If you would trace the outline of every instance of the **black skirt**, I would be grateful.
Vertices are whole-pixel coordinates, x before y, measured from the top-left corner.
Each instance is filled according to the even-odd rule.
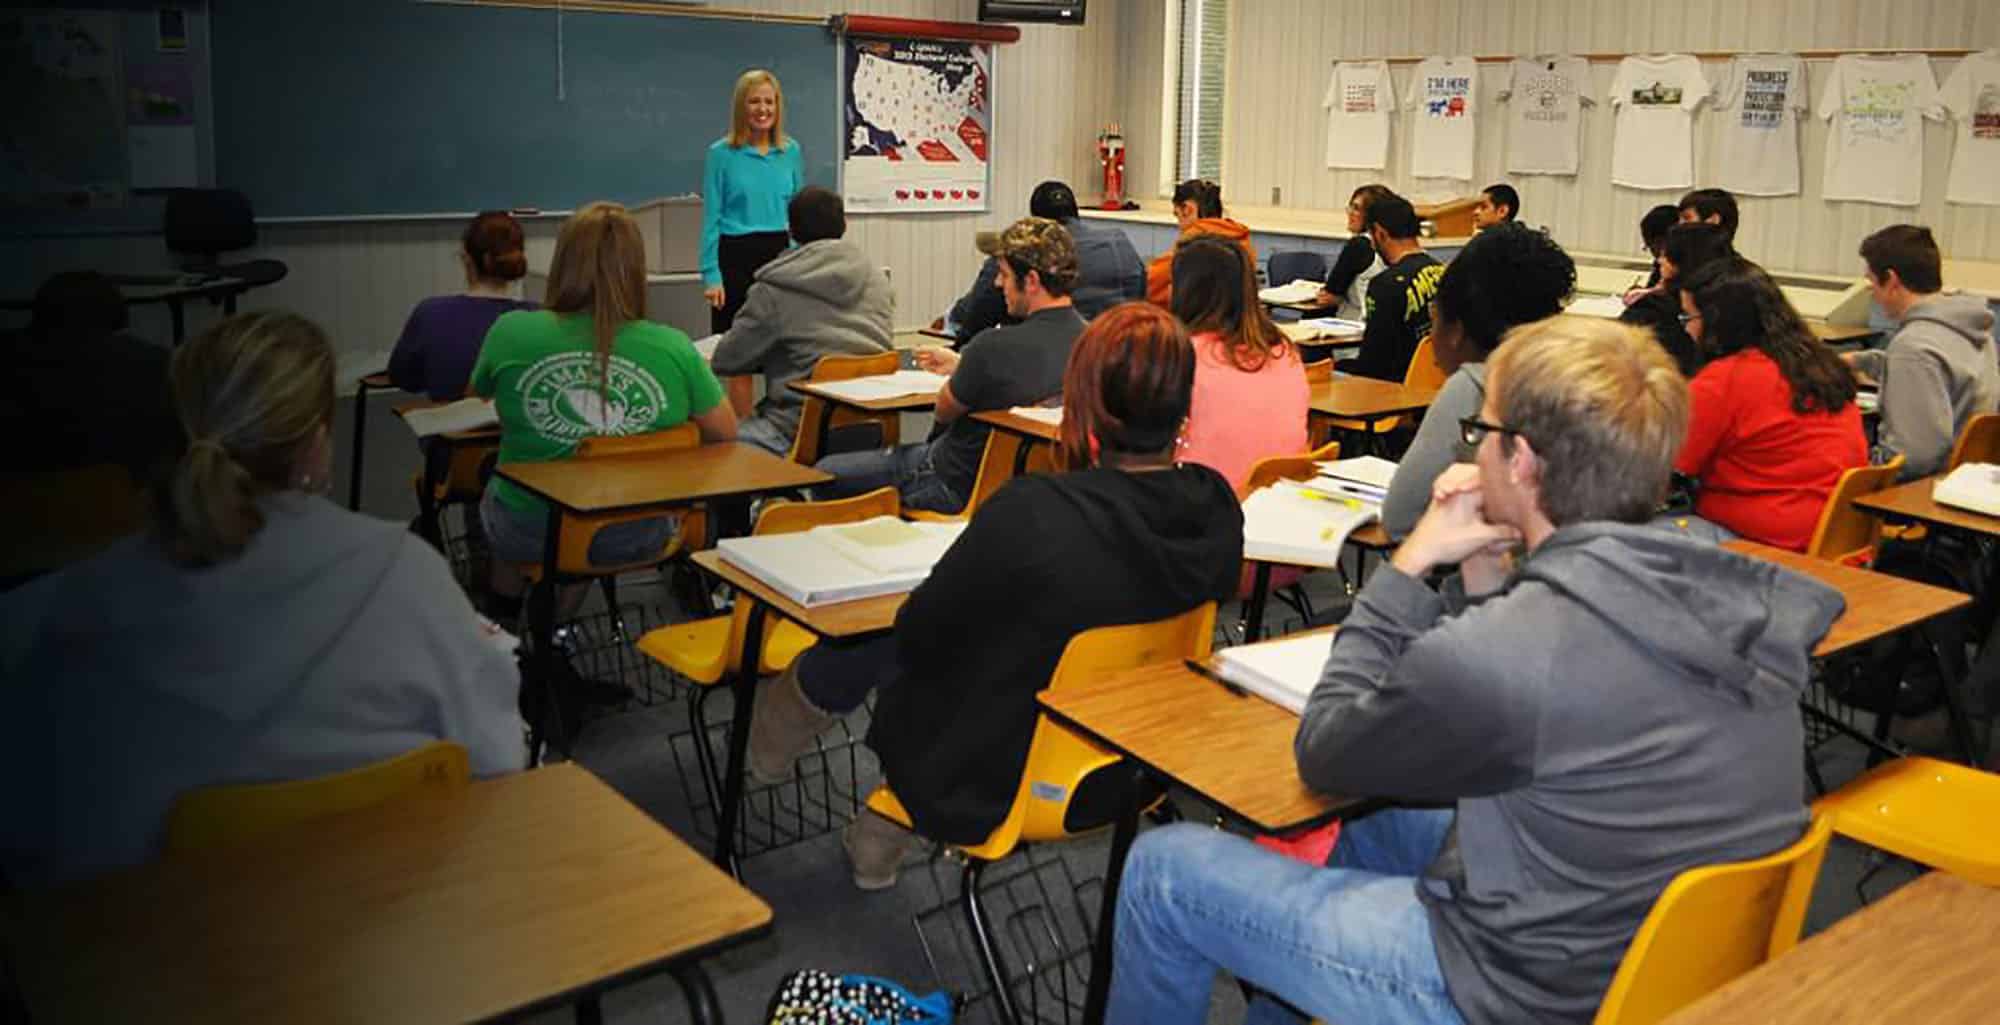
[[[721,235],[718,244],[718,262],[723,281],[725,304],[711,312],[711,331],[719,334],[727,331],[743,304],[756,272],[786,249],[790,239],[786,232],[761,232],[743,235]]]

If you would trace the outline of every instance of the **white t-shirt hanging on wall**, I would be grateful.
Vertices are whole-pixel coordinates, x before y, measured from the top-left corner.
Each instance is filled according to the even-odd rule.
[[[1387,167],[1390,115],[1395,108],[1395,96],[1387,64],[1383,61],[1338,63],[1334,67],[1322,105],[1328,111],[1326,162],[1331,169],[1381,169]]]
[[[1589,63],[1584,59],[1572,56],[1512,61],[1498,97],[1509,102],[1506,170],[1513,173],[1567,175],[1578,174],[1581,106],[1592,104]]]
[[[2000,50],[1988,50],[1965,57],[1948,77],[1942,91],[1942,103],[1959,125],[1947,190],[1947,200],[1954,203],[2000,205]]]
[[[1405,96],[1405,105],[1413,110],[1414,125],[1410,174],[1416,177],[1435,177],[1470,181],[1473,175],[1475,145],[1474,118],[1476,111],[1477,63],[1472,57],[1444,58],[1432,57],[1418,63]]]
[[[1693,185],[1692,113],[1710,91],[1697,60],[1690,55],[1630,56],[1620,61],[1608,98],[1615,112],[1612,183],[1638,189],[1684,189]]]
[[[1850,54],[1835,58],[1817,105],[1818,116],[1833,122],[1825,157],[1823,195],[1825,199],[1912,206],[1920,204],[1923,178],[1923,135],[1921,119],[1942,120],[1937,87],[1927,59],[1920,55],[1873,57]]]
[[[1717,184],[1734,193],[1755,196],[1797,195],[1801,188],[1798,132],[1799,116],[1808,110],[1809,97],[1804,62],[1796,56],[1781,54],[1739,56],[1730,65],[1728,84],[1719,90],[1714,108],[1724,113],[1717,157]]]

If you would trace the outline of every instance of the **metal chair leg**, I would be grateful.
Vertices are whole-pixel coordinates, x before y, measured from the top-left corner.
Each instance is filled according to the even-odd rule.
[[[697,687],[689,702],[690,725],[693,735],[694,753],[703,786],[711,802],[711,806],[719,823],[721,816],[721,787],[716,768],[716,757],[708,740],[709,730],[705,712],[706,702],[717,687]]]
[[[1003,1022],[1007,1025],[1021,1025],[1021,1019],[1008,983],[1004,965],[1000,957],[978,893],[978,883],[987,863],[979,859],[970,858],[962,875],[960,897],[960,904],[976,944]]]
[[[699,964],[687,963],[674,966],[671,970],[689,1004],[691,1020],[700,1025],[720,1025],[724,1020],[722,1008],[710,980]]]

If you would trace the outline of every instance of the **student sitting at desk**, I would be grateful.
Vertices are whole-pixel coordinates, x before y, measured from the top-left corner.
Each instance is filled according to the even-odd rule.
[[[1487,359],[1513,328],[1559,314],[1575,283],[1575,263],[1546,233],[1510,221],[1480,231],[1446,268],[1433,301],[1432,351],[1440,368],[1450,374],[1397,466],[1381,510],[1383,526],[1396,540],[1406,537],[1429,504],[1434,482],[1453,462],[1470,461],[1472,453],[1461,443],[1459,421],[1477,414],[1486,396]]]
[[[553,461],[571,458],[584,436],[646,434],[695,420],[705,443],[735,438],[737,421],[712,371],[682,331],[646,320],[645,247],[638,226],[621,205],[599,201],[576,212],[561,228],[551,266],[545,309],[508,313],[494,323],[470,379],[473,394],[494,399],[501,426],[500,463]],[[479,509],[492,550],[496,617],[507,623],[517,618],[524,585],[518,566],[542,561],[547,521],[546,504],[496,475],[488,484]],[[593,563],[618,564],[662,548],[676,526],[674,518],[662,517],[605,527],[593,538],[588,556]],[[571,612],[585,589],[581,585],[568,589],[560,616]]]
[[[1030,216],[1055,220],[1070,232],[1077,251],[1079,275],[1072,297],[1078,313],[1088,321],[1118,303],[1145,298],[1145,267],[1126,233],[1115,225],[1092,225],[1081,218],[1074,194],[1066,183],[1052,180],[1040,183],[1030,196]],[[938,326],[952,330],[961,345],[990,326],[1017,322],[1006,311],[1006,303],[997,283],[998,260],[989,252],[970,290],[953,305],[945,323]]]
[[[1719,225],[1687,222],[1676,224],[1667,230],[1660,243],[1655,262],[1657,286],[1628,295],[1625,309],[1618,319],[1624,322],[1649,329],[1657,341],[1674,360],[1685,376],[1693,378],[1705,361],[1701,349],[1690,336],[1681,318],[1682,311],[1677,281],[1714,261],[1734,255],[1729,236]]]
[[[464,398],[470,376],[489,328],[503,313],[534,308],[535,304],[517,297],[517,283],[527,272],[521,224],[505,211],[489,211],[477,215],[464,231],[459,257],[467,284],[463,294],[425,298],[410,314],[389,361],[388,372],[393,385],[406,391],[422,393],[439,402]]]
[[[1853,375],[1837,355],[1814,336],[1771,278],[1756,263],[1731,255],[1678,279],[1686,329],[1712,359],[1691,381],[1692,409],[1685,442],[1675,462],[1676,471],[1700,481],[1694,512],[1709,522],[1748,539],[1801,552],[1809,542],[1825,502],[1843,472],[1868,463]]]
[[[1737,202],[1732,193],[1720,188],[1703,188],[1687,192],[1677,203],[1677,215],[1680,223],[1702,223],[1720,226],[1732,246],[1738,229],[1740,216]]]
[[[1145,832],[1132,847],[1119,890],[1108,1021],[1200,1025],[1219,969],[1262,989],[1248,1021],[1589,1024],[1637,928],[1667,884],[1687,868],[1764,856],[1797,840],[1806,825],[1799,707],[1814,647],[1844,607],[1833,589],[1770,564],[1650,526],[1688,413],[1687,383],[1638,330],[1596,318],[1556,317],[1519,330],[1493,354],[1483,408],[1461,426],[1478,459],[1441,477],[1423,520],[1355,599],[1301,717],[1295,746],[1299,776],[1317,791],[1450,807],[1385,809],[1345,823],[1328,867],[1314,867],[1204,825],[1180,824]],[[1434,567],[1459,565],[1465,593],[1435,593],[1424,581]],[[1524,548],[1511,575],[1502,561]]]
[[[204,785],[294,779],[348,770],[444,738],[467,746],[475,773],[520,769],[526,760],[513,657],[488,636],[439,554],[400,526],[350,512],[322,498],[331,476],[335,357],[323,332],[295,314],[260,312],[234,315],[185,345],[173,357],[170,396],[188,443],[153,492],[150,530],[0,598],[0,677],[10,681],[3,770],[15,784],[0,834],[0,861],[14,884],[37,884],[144,862],[157,856],[164,816],[179,793]]]
[[[1365,315],[1365,330],[1358,357],[1338,366],[1344,372],[1396,382],[1402,382],[1420,339],[1430,332],[1430,301],[1444,270],[1442,264],[1425,252],[1418,238],[1419,220],[1409,201],[1393,195],[1379,199],[1368,208],[1366,230],[1387,268],[1368,285]]]
[[[809,377],[820,358],[830,355],[864,355],[887,352],[892,346],[894,298],[888,278],[856,245],[844,239],[844,203],[838,194],[815,185],[802,189],[788,204],[789,230],[795,245],[758,269],[744,303],[709,360],[715,374],[764,373],[765,391],[754,415],[738,425],[738,439],[782,456],[790,451],[803,408],[803,396],[789,387],[791,382]]]
[[[1173,312],[1188,328],[1197,355],[1192,405],[1180,459],[1214,468],[1238,490],[1244,488],[1253,465],[1265,457],[1302,454],[1306,449],[1310,389],[1298,351],[1279,332],[1258,298],[1254,268],[1247,266],[1241,250],[1220,238],[1196,238],[1179,245],[1174,262]]]
[[[929,440],[880,451],[842,453],[820,460],[816,467],[837,479],[815,490],[821,498],[847,497],[885,486],[897,487],[905,507],[948,513],[961,512],[971,495],[990,430],[971,417],[970,413],[1036,404],[1061,393],[1065,365],[1073,343],[1086,326],[1070,299],[1077,276],[1077,255],[1067,230],[1052,220],[1030,217],[1013,223],[998,239],[999,278],[1009,311],[1021,322],[988,329],[968,343],[961,354],[938,348],[918,350],[918,362],[925,369],[951,378],[938,392],[935,413],[936,426]]]
[[[1395,195],[1387,186],[1369,183],[1354,190],[1346,207],[1346,227],[1349,234],[1329,271],[1315,301],[1322,308],[1303,314],[1308,317],[1329,316],[1358,321],[1364,319],[1366,287],[1384,267],[1377,254],[1367,229],[1367,211],[1376,200]],[[1281,286],[1287,282],[1272,282]]]
[[[1853,368],[1880,383],[1881,426],[1873,457],[1883,463],[1900,454],[1907,460],[1900,474],[1906,480],[1942,472],[1954,442],[1973,415],[1995,411],[2000,404],[2000,362],[1996,362],[1993,335],[1994,318],[1983,297],[1943,292],[1940,251],[1928,227],[1895,224],[1871,234],[1859,246],[1873,299],[1900,327],[1883,350],[1853,352],[1844,357]]]
[[[1625,293],[1624,298],[1628,304],[1659,285],[1661,278],[1659,263],[1660,254],[1668,231],[1679,222],[1677,208],[1671,205],[1662,204],[1653,207],[1642,217],[1639,225],[1643,246],[1652,257],[1653,266],[1649,275],[1643,285],[1636,286]]]
[[[1520,198],[1516,189],[1505,183],[1496,183],[1485,188],[1480,194],[1472,212],[1473,225],[1475,233],[1498,225],[1517,221],[1520,211]]]
[[[1233,594],[1242,552],[1242,517],[1234,492],[1213,469],[1178,463],[1177,441],[1189,411],[1196,359],[1184,329],[1165,311],[1134,302],[1100,316],[1076,343],[1067,365],[1062,443],[1071,472],[1015,478],[978,510],[963,534],[901,608],[893,635],[854,645],[816,644],[765,685],[756,703],[747,756],[750,772],[760,780],[789,779],[794,759],[831,720],[860,706],[872,689],[878,696],[867,742],[880,758],[885,778],[925,838],[950,843],[980,843],[1004,819],[1017,788],[1038,714],[1034,694],[1045,686],[1071,637],[1093,627],[1158,620]],[[896,824],[865,809],[843,835],[857,887],[872,890],[894,885],[902,858],[919,840]],[[1078,809],[1099,808],[1107,821],[1124,800],[1115,785],[1102,794],[1073,797]]]
[[[1204,180],[1190,179],[1177,186],[1172,195],[1173,210],[1180,230],[1175,246],[1193,237],[1216,236],[1239,245],[1252,265],[1256,265],[1257,258],[1248,227],[1224,215],[1220,185]],[[1154,258],[1146,267],[1146,299],[1157,305],[1167,308],[1171,302],[1173,248],[1168,251]]]
[[[135,484],[143,484],[178,442],[178,425],[167,403],[168,350],[128,334],[128,308],[117,286],[101,273],[82,271],[52,274],[36,291],[29,326],[8,341],[9,372],[0,379],[0,426],[10,439],[9,467],[33,471],[71,470],[106,463],[124,466]]]

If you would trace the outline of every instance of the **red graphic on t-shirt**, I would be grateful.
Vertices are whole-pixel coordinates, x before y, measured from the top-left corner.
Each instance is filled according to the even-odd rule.
[[[917,148],[920,154],[925,160],[933,162],[956,162],[956,158],[946,146],[940,142],[933,140],[927,140],[919,144]]]
[[[1455,117],[1464,116],[1466,108],[1464,96],[1454,96],[1448,101],[1446,117]]]
[[[987,134],[984,128],[974,120],[968,118],[963,120],[957,130],[959,136],[978,159],[984,162],[987,158]]]

